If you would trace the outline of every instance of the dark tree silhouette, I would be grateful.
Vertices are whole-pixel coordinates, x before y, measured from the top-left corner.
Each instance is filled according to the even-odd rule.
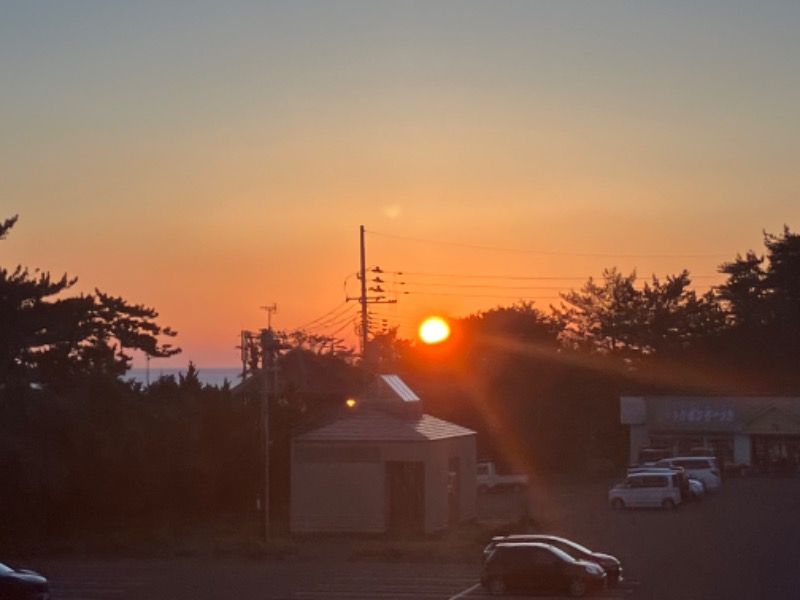
[[[561,308],[552,308],[556,317],[563,325],[563,342],[570,348],[634,359],[661,353],[675,354],[689,347],[711,333],[719,331],[725,324],[725,317],[711,292],[699,297],[690,287],[691,279],[687,270],[662,280],[655,276],[639,288],[635,271],[625,276],[613,268],[604,270],[601,283],[590,278],[580,291],[573,291],[563,294]]]
[[[181,351],[160,339],[175,337],[175,332],[156,323],[158,312],[142,305],[131,304],[121,298],[105,294],[95,288],[95,294],[65,295],[78,280],[65,275],[55,280],[48,274],[18,266],[12,270],[0,267],[0,390],[13,386],[24,387],[32,383],[52,385],[58,387],[68,386],[81,376],[93,373],[105,373],[114,377],[122,376],[130,367],[131,357],[127,352],[140,350],[154,357],[169,357]],[[0,229],[0,238],[4,238],[16,222],[17,217],[5,220]]]
[[[738,255],[734,261],[720,265],[720,272],[728,275],[728,281],[718,288],[718,297],[728,313],[730,326],[719,346],[719,351],[727,361],[730,368],[747,371],[760,381],[761,388],[766,390],[797,393],[800,383],[800,376],[796,368],[796,358],[800,350],[800,235],[791,232],[787,225],[781,235],[764,233],[766,255],[760,256],[750,249],[744,256]]]

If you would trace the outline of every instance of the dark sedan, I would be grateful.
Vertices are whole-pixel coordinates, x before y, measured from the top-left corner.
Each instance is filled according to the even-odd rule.
[[[24,569],[14,569],[0,562],[0,600],[49,600],[50,598],[48,582],[45,577],[33,571]]]
[[[484,563],[481,578],[482,585],[493,595],[504,594],[508,592],[522,592],[540,594],[568,594],[576,597],[605,587],[606,575],[602,568],[594,562],[575,559],[552,545],[540,543],[511,543],[501,542],[496,545]]]
[[[518,534],[494,537],[484,549],[484,559],[488,557],[495,545],[502,542],[535,542],[549,544],[563,551],[575,559],[594,562],[603,568],[607,577],[607,585],[614,586],[622,580],[623,569],[620,560],[609,554],[593,551],[571,540],[559,536],[540,534]]]

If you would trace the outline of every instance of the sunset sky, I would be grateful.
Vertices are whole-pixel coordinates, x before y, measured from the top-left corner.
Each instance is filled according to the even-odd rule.
[[[411,338],[420,317],[433,312],[457,318],[526,298],[543,309],[608,266],[662,278],[688,268],[699,292],[721,281],[716,267],[751,249],[763,251],[762,231],[800,230],[800,3],[793,1],[399,1],[154,1],[132,2],[18,0],[0,2],[0,220],[18,214],[20,220],[0,248],[3,267],[25,266],[79,277],[78,291],[101,290],[159,310],[159,322],[177,329],[183,353],[160,365],[236,366],[240,331],[267,325],[266,305],[278,305],[271,325],[354,338],[359,261],[359,226],[366,228],[367,265],[383,269],[385,297],[398,302],[371,306],[376,323],[401,326],[400,337]]]

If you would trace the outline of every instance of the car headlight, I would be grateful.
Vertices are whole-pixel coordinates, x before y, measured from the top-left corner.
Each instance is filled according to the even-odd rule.
[[[587,572],[592,575],[601,575],[605,572],[604,571],[599,565],[593,564],[586,564],[585,567]]]

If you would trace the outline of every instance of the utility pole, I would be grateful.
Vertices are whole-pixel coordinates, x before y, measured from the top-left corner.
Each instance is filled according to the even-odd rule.
[[[272,388],[271,370],[274,369],[272,347],[273,337],[271,329],[261,329],[262,362],[262,372],[264,391],[261,406],[260,425],[263,466],[262,470],[261,513],[263,542],[267,542],[269,538],[269,493],[270,489],[269,464],[269,405]]]
[[[361,340],[362,362],[364,366],[364,373],[367,374],[367,348],[369,328],[368,323],[368,312],[367,307],[368,303],[388,303],[392,304],[397,302],[397,300],[386,299],[382,296],[368,297],[367,279],[365,233],[365,229],[363,225],[360,228],[360,265],[359,276],[361,285],[359,301],[361,305],[361,329],[360,333]],[[368,290],[370,291],[383,292],[383,289],[379,285]],[[383,273],[379,266],[370,270],[376,273]],[[354,298],[347,298],[348,301]],[[375,281],[381,281],[379,278]]]
[[[365,229],[363,225],[360,228],[360,270],[361,292],[360,298],[361,308],[361,337],[362,359],[366,363],[366,354],[368,331],[368,324],[366,268]]]
[[[261,330],[262,371],[264,390],[261,406],[261,415],[260,422],[263,464],[261,493],[262,497],[262,531],[264,543],[269,540],[269,519],[270,465],[269,461],[270,451],[269,407],[271,399],[277,395],[278,387],[278,372],[277,361],[280,351],[289,347],[280,342],[271,327],[271,316],[277,309],[277,305],[273,305],[260,307],[268,311],[268,328]]]

